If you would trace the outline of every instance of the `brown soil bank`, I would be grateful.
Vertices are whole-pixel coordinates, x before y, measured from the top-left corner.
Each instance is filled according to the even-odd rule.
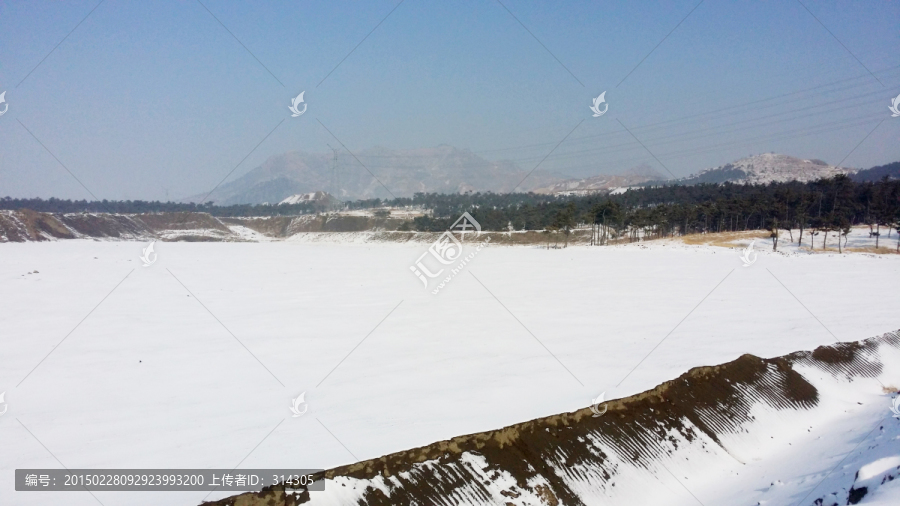
[[[131,240],[198,241],[232,241],[245,240],[228,227],[241,226],[272,238],[282,238],[305,232],[356,232],[371,231],[389,233],[398,229],[405,221],[400,219],[353,216],[314,215],[237,218],[218,218],[206,213],[187,212],[181,213],[114,214],[102,213],[43,213],[24,209],[16,211],[0,211],[0,242],[44,241],[57,239],[96,238]]]
[[[775,410],[810,409],[820,401],[817,389],[795,370],[795,366],[814,367],[838,378],[873,377],[881,373],[882,365],[877,356],[878,346],[900,347],[900,335],[896,332],[859,342],[843,343],[770,359],[747,355],[722,365],[697,368],[641,394],[604,403],[606,414],[595,418],[589,408],[517,424],[494,431],[472,434],[325,471],[316,477],[326,479],[325,488],[343,486],[334,481],[340,476],[364,481],[361,497],[351,504],[375,506],[456,504],[453,498],[465,498],[468,504],[498,504],[489,491],[491,478],[501,474],[513,477],[516,483],[500,493],[509,499],[526,495],[537,499],[528,504],[577,506],[585,504],[560,475],[586,479],[607,488],[623,464],[646,468],[652,461],[665,456],[680,441],[671,435],[680,434],[681,441],[719,444],[721,435],[739,432],[751,421],[750,408],[760,402]],[[208,506],[295,506],[310,501],[308,490],[285,494],[284,488],[270,487],[258,493],[247,493],[203,505]],[[488,464],[483,476],[476,476],[463,461],[463,454],[479,456]],[[602,445],[584,443],[598,440]],[[389,496],[381,490],[387,487]]]
[[[226,236],[232,233],[223,223],[206,213],[161,213],[128,215],[99,213],[44,213],[27,210],[0,211],[0,242],[46,241],[56,239],[89,238],[102,238],[130,240],[160,239],[171,240],[181,235],[190,236],[192,231],[203,230],[207,235],[211,233]],[[159,236],[166,233],[170,234],[171,238],[163,238]]]
[[[407,220],[391,217],[385,218],[342,215],[315,215],[229,218],[194,212],[129,214],[89,213],[44,213],[24,209],[16,211],[0,210],[0,242],[19,242],[82,238],[125,240],[200,241],[246,241],[238,227],[251,230],[264,236],[277,239],[305,233],[317,234],[366,232],[366,240],[376,242],[430,242],[437,238],[440,233],[404,231],[399,230]],[[569,235],[567,241],[565,234],[533,231],[511,233],[489,232],[492,244],[513,245],[537,245],[562,248],[566,244],[585,244],[590,242],[590,230],[578,230]]]

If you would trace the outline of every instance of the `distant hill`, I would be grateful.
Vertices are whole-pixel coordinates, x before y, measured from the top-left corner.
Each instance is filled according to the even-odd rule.
[[[574,179],[556,182],[534,190],[537,193],[561,195],[585,195],[602,192],[620,193],[630,187],[669,185],[719,184],[727,182],[738,184],[763,184],[794,181],[808,182],[841,174],[853,176],[859,173],[864,179],[854,179],[859,181],[878,180],[884,175],[900,178],[900,162],[862,171],[858,169],[834,166],[817,159],[803,159],[781,154],[767,153],[758,155],[753,155],[679,179],[667,179],[657,171],[646,165],[634,168],[621,175],[604,175],[581,179]]]
[[[305,193],[292,195],[280,201],[278,204],[290,205],[306,203],[315,204],[320,204],[324,206],[330,205],[338,202],[335,198],[326,192],[322,191],[317,191],[315,192]]]
[[[869,169],[861,170],[852,176],[850,178],[857,182],[872,182],[881,180],[884,176],[888,176],[889,179],[900,179],[900,162],[894,162],[886,165],[873,167]]]
[[[564,179],[560,176],[538,171],[530,175],[511,161],[489,161],[467,150],[444,145],[438,147],[406,150],[376,148],[355,152],[355,157],[346,151],[339,151],[337,169],[332,175],[332,153],[313,153],[297,151],[272,156],[261,165],[233,181],[221,185],[209,198],[218,205],[277,203],[291,196],[325,190],[341,200],[376,198],[409,197],[418,192],[457,193],[472,191],[510,192],[525,179],[517,191],[526,191]],[[186,202],[199,202],[206,194],[199,194],[182,200]]]
[[[748,157],[720,166],[702,171],[698,174],[676,180],[668,181],[668,184],[683,184],[720,183],[729,182],[741,184],[766,184],[772,182],[780,182],[795,181],[806,182],[842,174],[851,175],[857,173],[859,169],[832,166],[823,161],[815,159],[801,159],[781,154],[767,153]]]
[[[600,175],[587,178],[565,180],[532,190],[536,193],[559,195],[573,195],[580,196],[603,192],[636,185],[650,181],[657,181],[665,178],[662,174],[647,165],[644,165],[630,169],[621,175]]]
[[[834,166],[818,159],[801,159],[786,155],[770,153],[750,156],[679,179],[667,179],[659,172],[646,165],[634,168],[622,174],[573,179],[554,173],[538,171],[530,175],[510,160],[489,161],[468,150],[442,145],[437,147],[403,150],[376,148],[356,152],[354,156],[345,150],[339,152],[335,171],[332,153],[289,152],[273,156],[246,174],[217,188],[208,199],[221,206],[245,204],[280,203],[294,196],[329,191],[329,197],[342,201],[376,198],[409,197],[419,192],[449,194],[471,192],[507,193],[513,191],[558,195],[586,195],[640,186],[713,183],[761,184],[792,181],[807,182],[846,173],[858,181],[878,180],[885,175],[900,179],[900,162],[864,170]],[[199,202],[206,194],[199,194],[182,200],[182,202]],[[299,203],[303,197],[293,197]]]

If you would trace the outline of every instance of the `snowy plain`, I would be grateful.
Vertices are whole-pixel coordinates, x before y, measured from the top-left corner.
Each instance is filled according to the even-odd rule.
[[[98,504],[87,493],[15,493],[12,470],[22,468],[329,468],[453,437],[585,407],[602,391],[608,400],[644,391],[695,366],[723,363],[748,353],[768,358],[839,341],[855,341],[898,329],[898,255],[774,253],[760,249],[756,263],[744,268],[739,249],[683,245],[670,241],[603,247],[574,246],[556,251],[524,246],[486,248],[435,297],[408,269],[428,245],[311,241],[303,233],[285,241],[251,243],[156,243],[158,261],[144,268],[139,258],[145,243],[85,240],[0,244],[0,388],[9,409],[0,419],[0,504]],[[190,506],[229,494],[94,492],[104,506],[166,504]],[[868,427],[890,412],[867,400],[856,421]],[[309,410],[301,417],[291,417],[291,400],[304,391]],[[785,472],[801,464],[810,473],[826,464],[788,461]],[[850,451],[843,440],[836,440],[824,453]]]

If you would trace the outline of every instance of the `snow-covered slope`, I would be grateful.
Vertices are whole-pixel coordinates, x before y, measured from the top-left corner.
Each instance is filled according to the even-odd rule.
[[[676,181],[679,184],[716,183],[729,182],[747,184],[766,184],[772,182],[778,182],[797,181],[804,182],[831,177],[840,174],[855,174],[859,169],[832,166],[820,160],[801,159],[782,154],[765,153],[744,158],[722,166],[704,170],[699,173]]]
[[[314,192],[295,194],[288,197],[280,201],[279,204],[283,204],[287,205],[291,204],[312,203],[319,203],[327,205],[338,201],[335,198],[329,194],[323,191],[316,191]]]

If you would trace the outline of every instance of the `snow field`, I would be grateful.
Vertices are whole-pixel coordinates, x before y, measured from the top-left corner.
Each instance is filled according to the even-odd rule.
[[[45,467],[104,468],[325,468],[587,406],[603,390],[608,400],[646,390],[695,366],[722,363],[747,353],[770,357],[829,343],[862,339],[896,329],[898,257],[862,255],[781,255],[760,251],[758,262],[743,268],[738,249],[653,244],[553,250],[525,247],[487,247],[436,297],[407,269],[428,245],[282,242],[250,243],[157,243],[158,262],[144,269],[139,260],[143,243],[72,240],[47,243],[4,244],[0,250],[0,388],[10,409],[0,420],[0,498],[24,505],[61,501],[74,505],[97,503],[86,493],[15,493],[12,469]],[[94,493],[105,504],[198,504],[207,493]],[[290,400],[305,390],[309,412],[292,419]],[[61,345],[28,374],[65,337]]]

